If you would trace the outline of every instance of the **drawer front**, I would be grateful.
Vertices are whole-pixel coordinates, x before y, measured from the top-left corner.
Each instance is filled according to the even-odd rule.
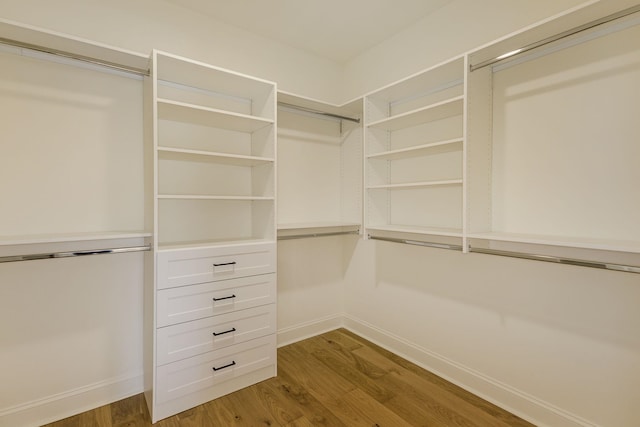
[[[157,328],[195,320],[217,315],[273,303],[276,301],[276,274],[268,274],[194,285],[157,291],[156,303],[157,307],[156,318]]]
[[[253,371],[276,363],[276,338],[274,334],[266,337],[256,339],[222,349],[161,366],[157,367],[157,385],[155,397],[157,403],[161,403],[215,386],[232,379],[249,373]]]
[[[276,272],[276,254],[275,243],[256,243],[242,245],[187,249],[180,249],[157,252],[157,289],[163,289],[181,286],[255,275]]]
[[[230,313],[157,329],[157,364],[161,365],[173,362],[271,334],[276,334],[276,311],[275,304],[268,305]]]

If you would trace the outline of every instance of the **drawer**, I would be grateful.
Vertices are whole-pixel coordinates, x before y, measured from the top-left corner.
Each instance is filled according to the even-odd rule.
[[[157,367],[157,385],[155,399],[158,404],[209,388],[267,366],[276,364],[276,339],[275,334],[227,347],[222,349]]]
[[[274,243],[255,243],[230,246],[179,249],[162,251],[157,253],[157,289],[163,289],[181,286],[275,272],[276,268],[276,247]]]
[[[218,349],[275,333],[276,329],[276,308],[274,304],[243,310],[157,329],[157,364],[161,365],[201,354]]]
[[[156,327],[162,327],[195,320],[217,315],[264,305],[275,303],[276,299],[276,277],[275,273],[246,277],[161,290],[157,292],[156,303],[157,310],[156,315]]]

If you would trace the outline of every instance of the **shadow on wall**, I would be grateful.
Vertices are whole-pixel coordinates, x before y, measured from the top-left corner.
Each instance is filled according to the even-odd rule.
[[[408,295],[422,294],[457,301],[472,307],[491,311],[499,316],[503,324],[512,319],[521,319],[571,333],[616,344],[640,352],[640,313],[637,309],[637,303],[640,299],[640,276],[632,273],[614,272],[589,268],[478,254],[469,254],[384,242],[371,242],[375,245],[375,281],[377,290],[392,286],[398,292],[406,291]]]

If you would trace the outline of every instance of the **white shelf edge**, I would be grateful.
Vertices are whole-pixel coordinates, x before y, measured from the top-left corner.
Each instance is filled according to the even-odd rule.
[[[429,181],[423,182],[417,182],[397,184],[389,184],[369,186],[368,185],[367,190],[388,189],[400,189],[423,188],[441,186],[453,186],[462,185],[463,182],[462,179],[457,179],[455,180]]]
[[[463,137],[439,141],[401,149],[387,151],[368,155],[367,156],[368,159],[377,159],[384,160],[388,157],[401,157],[406,154],[407,157],[411,155],[412,153],[424,150],[427,151],[432,149],[436,151],[441,147],[451,146],[463,143],[464,138]]]
[[[462,238],[463,237],[463,233],[462,229],[450,228],[426,227],[395,225],[368,225],[365,230],[370,231],[394,232],[415,234]]]
[[[274,201],[276,197],[254,196],[220,196],[198,195],[187,195],[165,194],[155,196],[160,200],[208,200],[231,201]]]
[[[213,240],[193,241],[179,242],[159,243],[156,252],[172,251],[179,250],[185,250],[197,248],[203,248],[223,246],[240,246],[254,244],[263,244],[276,243],[275,239],[240,238],[238,239],[229,239]]]
[[[136,232],[114,231],[112,232],[98,232],[51,234],[12,236],[0,236],[0,246],[32,244],[38,244],[57,243],[83,241],[112,240],[121,239],[146,238],[151,237],[153,233],[145,232]]]
[[[459,95],[442,101],[425,106],[400,114],[385,118],[366,124],[367,127],[372,128],[391,130],[395,129],[394,123],[414,117],[418,117],[419,115],[445,108],[456,103],[460,103],[460,115],[463,111],[462,105],[464,100],[464,95]],[[425,120],[426,124],[429,120]]]
[[[278,230],[298,230],[316,228],[335,228],[339,227],[354,228],[358,228],[362,224],[353,222],[327,221],[321,221],[319,222],[313,222],[291,223],[286,223],[278,224],[277,227]]]
[[[485,232],[483,233],[469,233],[466,238],[475,239],[488,240],[517,243],[556,246],[585,249],[636,253],[640,253],[640,242],[595,238],[594,239],[562,236],[555,236],[528,234],[496,232]]]
[[[197,150],[184,149],[165,147],[158,147],[158,152],[163,153],[193,156],[200,156],[204,159],[209,159],[213,161],[217,159],[232,161],[236,160],[240,163],[252,163],[256,164],[261,163],[271,163],[275,162],[275,158],[270,158],[253,156],[230,154],[226,153],[212,152]]]

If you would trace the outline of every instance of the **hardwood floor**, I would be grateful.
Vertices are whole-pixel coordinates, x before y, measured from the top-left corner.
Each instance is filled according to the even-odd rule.
[[[343,329],[331,332],[280,348],[278,352],[278,377],[260,383],[158,422],[156,427],[263,426],[301,427],[310,426],[352,427],[357,426],[377,427],[424,426],[504,427],[509,426],[523,427],[532,425],[401,358]],[[136,396],[50,424],[45,427],[134,427],[151,426],[143,395]]]

